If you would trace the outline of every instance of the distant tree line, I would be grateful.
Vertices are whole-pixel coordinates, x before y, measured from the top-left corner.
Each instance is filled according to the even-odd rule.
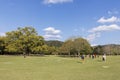
[[[22,28],[19,28],[16,30],[10,32],[6,32],[6,36],[0,36],[0,54],[3,55],[24,55],[25,58],[27,54],[28,55],[67,55],[72,56],[70,55],[79,56],[82,54],[95,54],[93,53],[97,54],[101,54],[106,53],[110,55],[111,54],[116,54],[116,55],[120,54],[120,46],[115,45],[109,46],[101,46],[91,47],[89,43],[86,39],[80,37],[76,38],[72,38],[67,40],[64,42],[55,40],[45,41],[43,37],[39,35],[38,34],[36,30],[32,27],[26,27]]]
[[[120,45],[113,44],[110,44],[106,45],[102,45],[94,46],[93,49],[93,53],[100,54],[101,56],[101,54],[114,55],[120,55]]]

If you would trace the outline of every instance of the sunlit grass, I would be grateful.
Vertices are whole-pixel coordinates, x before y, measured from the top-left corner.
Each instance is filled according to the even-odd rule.
[[[81,61],[81,59],[79,58],[67,58],[54,56],[36,57],[31,57],[23,58],[23,56],[0,56],[0,80],[120,80],[120,56],[111,56],[107,57],[107,61],[105,62],[102,61],[101,57],[94,59],[94,60],[89,58],[85,58],[85,61]]]

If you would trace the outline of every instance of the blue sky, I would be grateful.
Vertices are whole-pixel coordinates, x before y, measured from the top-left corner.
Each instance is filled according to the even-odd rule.
[[[59,40],[64,41],[71,37],[76,36],[80,36],[85,38],[89,41],[91,45],[95,45],[112,44],[120,44],[120,4],[119,6],[120,0],[0,0],[0,34],[1,36],[5,34],[3,33],[10,31],[15,30],[19,27],[31,26],[35,28],[39,35],[43,35],[46,40]]]

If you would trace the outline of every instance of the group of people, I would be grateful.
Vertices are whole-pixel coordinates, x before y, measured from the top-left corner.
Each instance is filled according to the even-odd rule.
[[[106,61],[106,54],[103,54],[102,59],[102,61]],[[86,56],[82,54],[80,57],[81,57],[82,61],[84,61],[85,57]],[[93,58],[92,59],[96,58],[96,55],[92,54],[94,55],[92,55],[88,56]]]

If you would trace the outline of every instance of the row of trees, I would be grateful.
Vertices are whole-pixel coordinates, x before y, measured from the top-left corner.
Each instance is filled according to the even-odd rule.
[[[91,48],[89,44],[86,40],[82,38],[70,39],[64,42],[56,41],[45,41],[43,37],[38,35],[38,34],[34,28],[32,27],[25,27],[23,28],[18,28],[17,30],[9,32],[6,33],[6,36],[0,36],[0,54],[16,54],[14,55],[18,54],[22,54],[26,55],[33,54],[70,54],[68,55],[73,54],[81,55],[80,54],[80,53],[87,54],[85,53],[89,53],[91,52]]]
[[[83,38],[73,38],[69,39],[64,42],[58,41],[45,41],[43,37],[38,35],[38,34],[34,28],[32,27],[26,27],[22,28],[18,28],[17,30],[9,32],[6,33],[6,36],[0,36],[0,54],[5,54],[14,55],[12,54],[17,55],[24,54],[24,56],[32,54],[36,55],[35,54],[43,55],[46,54],[53,54],[66,55],[70,55],[68,56],[73,55],[78,56],[82,54],[105,54],[103,53],[112,54],[120,54],[120,47],[117,46],[117,48],[114,46],[111,47],[107,46],[101,46],[91,47],[87,40]],[[119,51],[118,49],[119,47]]]
[[[34,28],[30,27],[27,27],[23,28],[19,28],[15,31],[8,32],[7,31],[6,36],[4,36],[0,37],[0,53],[3,54],[22,54],[26,55],[27,53],[27,55],[32,54],[39,54],[48,53],[48,49],[50,51],[49,49],[52,49],[53,47],[50,48],[46,45],[45,44],[44,38],[43,37],[38,35]]]

